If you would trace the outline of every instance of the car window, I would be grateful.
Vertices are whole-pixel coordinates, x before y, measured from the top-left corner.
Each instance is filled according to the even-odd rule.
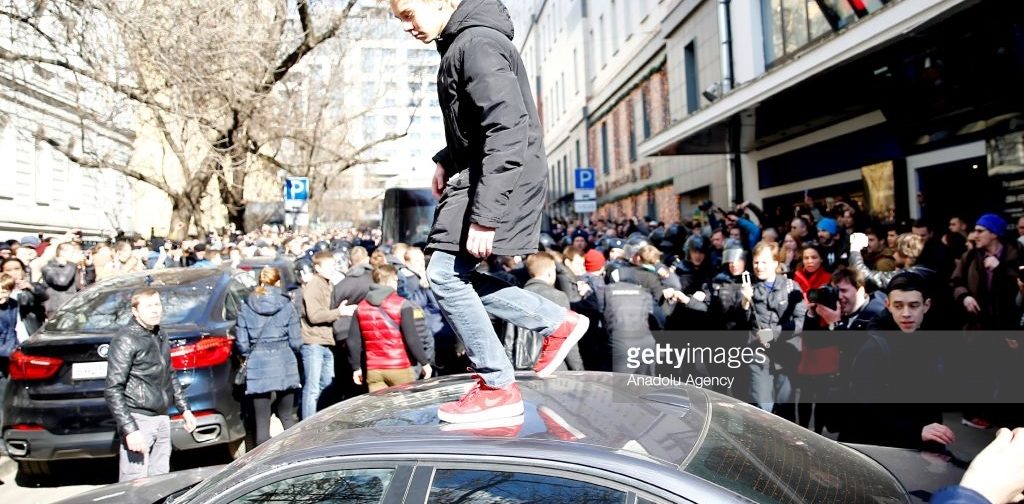
[[[555,476],[511,472],[455,469],[438,469],[435,473],[428,500],[432,504],[487,504],[498,502],[503,504],[534,503],[541,502],[555,504],[585,502],[591,504],[624,504],[627,493],[589,483]]]
[[[132,319],[131,299],[134,289],[101,289],[97,290],[87,290],[73,297],[59,309],[45,327],[47,331],[90,332],[113,331],[125,326]],[[155,287],[159,292],[163,308],[162,325],[166,326],[197,320],[207,306],[215,288],[218,277],[208,277],[189,284]]]
[[[236,320],[240,311],[242,305],[247,298],[256,286],[256,282],[247,275],[238,275],[230,282],[224,304],[224,320]]]
[[[771,504],[818,502],[824,494],[830,502],[877,504],[907,502],[906,493],[892,475],[879,465],[857,452],[771,414],[738,402],[723,399],[713,404],[709,413],[712,417],[706,435],[693,458],[681,469],[757,502]]]
[[[380,503],[394,474],[394,469],[358,469],[328,471],[304,475],[277,481],[253,491],[233,501],[240,504],[278,503],[315,504],[319,503],[342,504],[373,504]]]

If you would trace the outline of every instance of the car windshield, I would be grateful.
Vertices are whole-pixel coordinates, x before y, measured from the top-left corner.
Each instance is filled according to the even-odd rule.
[[[696,450],[679,468],[757,502],[782,504],[816,502],[869,503],[908,503],[907,494],[897,480],[881,466],[855,450],[833,442],[806,429],[751,406],[715,396],[709,411],[712,418]]]
[[[115,288],[113,289],[90,289],[78,294],[61,307],[45,327],[46,332],[105,332],[114,331],[128,324],[132,317],[131,306],[131,297],[136,288]],[[186,284],[166,286],[155,286],[160,295],[163,308],[162,326],[178,324],[198,319],[202,311],[206,307],[219,280],[219,276],[208,276]]]

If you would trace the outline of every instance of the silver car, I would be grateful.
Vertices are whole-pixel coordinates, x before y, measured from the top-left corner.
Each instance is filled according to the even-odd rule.
[[[65,502],[91,502],[117,493],[119,502],[160,502],[169,494],[174,504],[291,502],[296,503],[614,503],[618,504],[755,502],[762,503],[905,503],[927,498],[936,489],[959,480],[962,470],[950,465],[938,471],[928,468],[918,452],[875,447],[850,448],[748,405],[704,389],[686,386],[647,386],[634,383],[627,375],[589,372],[564,372],[542,380],[527,372],[518,377],[526,407],[523,417],[476,425],[443,424],[436,419],[437,405],[456,399],[472,384],[465,374],[395,387],[340,403],[299,424],[212,475],[208,471],[200,478],[185,472],[177,489],[167,487],[174,478],[157,479],[160,490],[147,489],[146,482],[106,487]],[[899,479],[878,460],[899,472]]]

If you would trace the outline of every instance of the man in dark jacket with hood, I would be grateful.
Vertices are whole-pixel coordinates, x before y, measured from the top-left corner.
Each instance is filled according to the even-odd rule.
[[[523,405],[512,366],[488,318],[488,314],[546,336],[535,370],[542,378],[555,370],[588,328],[589,320],[538,296],[475,271],[477,264],[492,254],[509,256],[527,255],[537,251],[547,182],[547,166],[539,116],[530,90],[532,83],[513,43],[513,25],[504,5],[496,0],[391,0],[391,7],[406,33],[425,43],[436,42],[441,58],[437,81],[439,103],[443,113],[447,146],[432,157],[437,165],[432,187],[439,201],[426,248],[433,253],[426,273],[439,304],[464,344],[479,378],[476,384],[461,401],[440,405],[438,418],[449,423],[465,423],[508,418],[522,422]]]

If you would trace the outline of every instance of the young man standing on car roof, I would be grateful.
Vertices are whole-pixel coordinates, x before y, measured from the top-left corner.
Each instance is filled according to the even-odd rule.
[[[196,420],[187,403],[170,361],[170,345],[166,334],[160,328],[162,306],[159,294],[154,288],[144,288],[135,292],[131,299],[133,319],[124,329],[113,337],[109,346],[105,399],[122,435],[119,451],[119,482],[168,473],[171,450],[169,409],[172,400],[182,414],[185,430],[190,433],[196,428]]]
[[[432,157],[437,166],[431,187],[439,201],[427,246],[432,254],[426,273],[440,308],[463,343],[478,377],[477,382],[460,401],[440,405],[437,417],[452,424],[522,417],[523,404],[511,363],[489,319],[488,314],[545,336],[544,346],[534,370],[542,377],[554,371],[586,331],[590,320],[538,296],[474,270],[489,255],[527,255],[537,251],[540,238],[540,221],[547,185],[547,169],[539,116],[530,91],[531,82],[513,41],[513,24],[505,7],[497,0],[391,0],[390,6],[405,32],[424,43],[436,42],[441,59],[437,82],[439,102],[443,113],[447,146]]]

